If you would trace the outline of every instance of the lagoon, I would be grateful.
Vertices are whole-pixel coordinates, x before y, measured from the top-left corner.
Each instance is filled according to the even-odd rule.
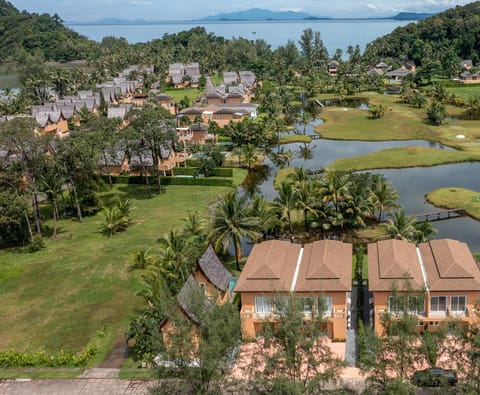
[[[133,24],[67,24],[67,26],[93,40],[100,41],[106,36],[124,37],[131,43],[145,42],[162,38],[164,34],[172,34],[191,29],[196,26],[204,27],[208,32],[228,39],[242,37],[250,40],[263,39],[274,49],[290,40],[297,43],[304,29],[310,28],[321,33],[322,39],[330,54],[334,54],[336,49],[340,48],[345,52],[349,45],[359,45],[363,50],[368,43],[379,37],[389,33],[397,27],[412,23],[411,21],[398,21],[390,19],[338,19],[334,20],[300,21],[217,21],[207,22],[203,21],[191,22],[186,21]]]

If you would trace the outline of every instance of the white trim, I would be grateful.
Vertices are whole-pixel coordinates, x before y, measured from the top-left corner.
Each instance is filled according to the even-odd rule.
[[[416,250],[419,261],[420,266],[425,287],[427,292],[429,291],[429,288],[427,276],[423,260],[420,250],[417,246],[416,249]]]
[[[304,249],[303,246],[300,250],[299,255],[297,261],[296,267],[293,278],[292,283],[290,288],[290,292],[294,292],[295,290],[297,280],[301,264]]]

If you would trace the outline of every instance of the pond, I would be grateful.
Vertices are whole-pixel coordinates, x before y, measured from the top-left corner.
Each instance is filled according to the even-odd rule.
[[[407,214],[417,214],[436,211],[437,209],[425,201],[424,195],[437,188],[452,186],[480,190],[480,163],[476,162],[429,167],[388,170],[373,170],[372,172],[384,174],[391,182],[400,195],[399,204],[405,208]],[[295,143],[283,145],[283,150],[292,150],[296,155],[289,165],[314,170],[326,167],[338,158],[353,157],[367,154],[382,149],[406,146],[419,146],[449,150],[453,149],[439,143],[425,140],[375,142],[349,141],[318,139],[309,144],[310,157],[300,155],[301,151],[305,149],[305,143]],[[472,250],[476,252],[480,251],[480,222],[466,217],[432,223],[438,230],[437,238],[451,238],[466,242]],[[263,168],[259,170],[258,179],[253,181],[256,185],[256,192],[261,193],[269,199],[274,199],[277,193],[273,186],[274,173],[280,168],[267,157]],[[310,125],[307,134],[313,134],[313,129]]]

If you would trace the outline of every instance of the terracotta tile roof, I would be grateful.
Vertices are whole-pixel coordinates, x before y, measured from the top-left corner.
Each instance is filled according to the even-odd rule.
[[[415,244],[400,240],[391,239],[377,242],[368,245],[368,263],[369,289],[372,291],[390,291],[393,286],[398,290],[405,290],[407,283],[403,280],[408,279],[412,288],[416,290],[424,289],[425,285]]]
[[[297,263],[298,257],[301,249],[301,245],[279,240],[270,240],[259,244],[255,244],[249,256],[246,264],[239,278],[235,287],[235,292],[289,292],[292,282]]]
[[[295,288],[295,292],[335,291],[349,291],[352,287],[352,245],[338,241],[332,240],[323,240],[305,245],[300,268]]]
[[[440,240],[433,240],[428,243],[419,244],[419,249],[421,252],[430,290],[433,291],[448,291],[452,290],[475,291],[480,291],[480,272],[467,245],[457,240],[445,239]]]
[[[225,267],[221,261],[218,257],[212,245],[210,244],[205,252],[202,256],[198,261],[198,266],[208,280],[218,289],[224,292],[226,292],[229,286],[229,284],[233,276]]]

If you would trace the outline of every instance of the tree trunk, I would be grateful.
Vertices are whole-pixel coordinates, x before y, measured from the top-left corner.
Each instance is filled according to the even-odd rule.
[[[236,270],[239,271],[240,271],[240,267],[239,262],[240,252],[238,246],[238,241],[235,236],[234,239],[234,250],[236,262]]]
[[[38,201],[37,195],[38,194],[34,193],[32,195],[32,200],[34,215],[35,216],[36,230],[40,237],[42,236],[41,229],[41,221],[40,217]]]
[[[288,218],[290,233],[293,234],[293,225],[292,223],[290,209],[288,212]]]
[[[31,224],[29,219],[27,211],[25,209],[24,214],[27,225],[28,230],[30,238],[30,241],[33,243],[34,240],[33,235]]]
[[[76,208],[77,208],[77,215],[79,219],[80,222],[83,222],[83,218],[80,205],[78,198],[76,187],[74,181],[71,179],[70,181],[72,188],[74,196]]]
[[[52,199],[53,217],[53,233],[52,238],[55,239],[56,239],[57,235],[57,209],[56,198]]]
[[[106,171],[107,171],[109,183],[111,187],[113,185],[111,176],[110,171],[108,168],[108,163],[107,158],[105,152],[103,152],[104,159]]]

